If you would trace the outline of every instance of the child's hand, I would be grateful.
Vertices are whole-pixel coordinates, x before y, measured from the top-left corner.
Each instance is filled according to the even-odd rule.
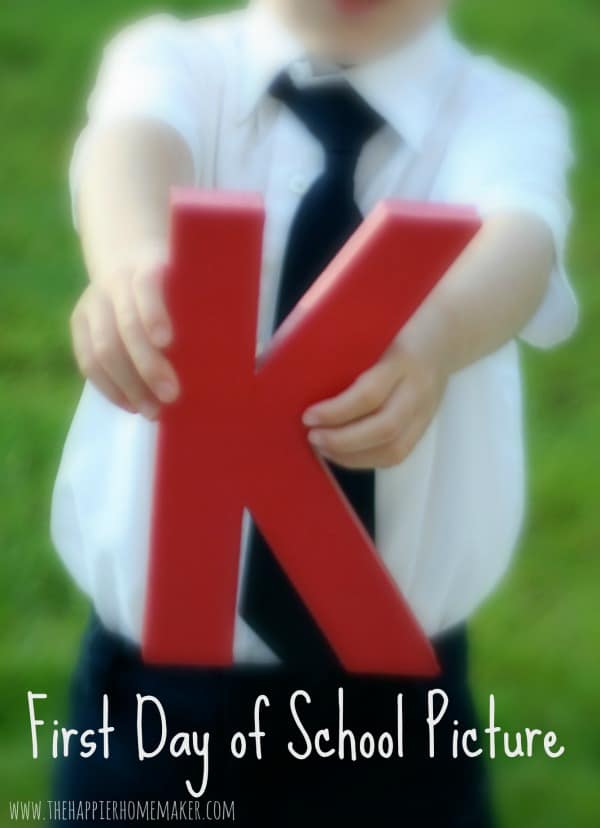
[[[172,328],[163,297],[164,250],[156,247],[145,251],[107,277],[93,280],[80,298],[71,317],[72,340],[76,359],[82,374],[115,404],[130,412],[139,412],[149,419],[156,419],[161,404],[173,402],[179,394],[179,386],[174,370],[161,351],[172,340]]]
[[[310,429],[308,437],[313,446],[326,458],[343,467],[359,469],[391,467],[400,463],[408,456],[428,427],[442,399],[449,373],[445,364],[443,344],[432,337],[423,338],[424,326],[419,324],[419,330],[407,328],[395,341],[377,364],[358,378],[348,389],[336,397],[313,406],[304,413],[303,421]],[[430,330],[435,331],[435,323],[431,323]]]

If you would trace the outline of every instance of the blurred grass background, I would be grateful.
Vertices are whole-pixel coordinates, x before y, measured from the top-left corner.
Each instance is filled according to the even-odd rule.
[[[456,10],[458,27],[475,47],[492,51],[544,81],[572,107],[580,163],[573,182],[577,215],[569,261],[583,307],[583,321],[576,340],[551,355],[528,352],[524,355],[528,389],[528,424],[531,466],[531,504],[527,530],[512,574],[474,623],[475,677],[481,700],[496,692],[498,722],[513,730],[529,726],[557,730],[568,751],[562,760],[497,759],[494,765],[496,790],[503,825],[513,828],[595,828],[600,825],[600,672],[599,559],[600,541],[598,448],[600,409],[597,326],[600,322],[600,288],[594,276],[600,259],[600,115],[598,91],[600,72],[600,7],[597,0],[503,0],[462,0]],[[48,539],[49,497],[63,439],[80,389],[68,343],[68,315],[84,279],[65,194],[67,160],[93,76],[101,43],[123,22],[153,8],[146,0],[51,0],[2,0],[0,11],[0,431],[0,623],[0,827],[8,823],[7,800],[46,796],[49,765],[31,760],[25,691],[47,692],[50,698],[45,711],[48,720],[64,711],[66,684],[86,610],[55,558]],[[161,1],[160,7],[191,15],[207,6],[197,0]]]

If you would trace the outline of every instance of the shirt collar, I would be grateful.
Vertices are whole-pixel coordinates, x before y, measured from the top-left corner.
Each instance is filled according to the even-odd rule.
[[[413,149],[420,150],[449,84],[455,76],[463,52],[452,33],[446,17],[436,20],[413,41],[373,61],[341,72],[356,90]],[[249,117],[266,94],[271,83],[279,72],[305,62],[307,57],[301,42],[258,0],[250,3],[248,22],[248,60],[244,67],[240,113],[242,119]]]
[[[300,41],[258,0],[251,0],[247,13],[247,26],[245,38],[246,58],[242,66],[240,109],[240,116],[243,120],[251,115],[267,92],[272,82],[279,73],[305,57],[305,51]]]

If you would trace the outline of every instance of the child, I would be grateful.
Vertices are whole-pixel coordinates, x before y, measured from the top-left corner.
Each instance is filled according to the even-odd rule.
[[[447,25],[443,0],[258,0],[243,11],[185,24],[161,15],[124,31],[108,49],[71,170],[74,206],[90,280],[71,318],[75,355],[88,382],[67,442],[55,492],[52,536],[75,580],[92,599],[96,614],[86,640],[74,686],[73,726],[83,730],[100,722],[102,693],[109,694],[114,730],[111,760],[70,758],[60,769],[57,795],[68,800],[173,800],[185,798],[184,779],[197,779],[198,760],[189,767],[164,755],[138,764],[134,739],[136,691],[160,697],[172,729],[213,733],[208,798],[236,800],[236,821],[244,825],[376,825],[488,826],[491,820],[484,768],[480,761],[449,760],[451,721],[473,728],[475,719],[467,681],[465,621],[503,575],[517,539],[523,512],[523,457],[517,338],[545,349],[567,338],[576,324],[576,305],[561,265],[569,216],[565,180],[571,157],[566,117],[559,105],[535,84],[459,46]],[[483,219],[482,230],[379,362],[338,397],[314,404],[304,415],[308,441],[336,468],[340,480],[376,540],[378,551],[437,650],[444,672],[434,683],[343,675],[322,665],[331,654],[304,617],[300,640],[317,641],[301,664],[286,643],[287,618],[264,614],[288,586],[269,563],[269,550],[254,529],[247,534],[233,669],[172,670],[144,667],[139,655],[147,567],[150,503],[158,412],[180,395],[177,377],[164,352],[174,335],[161,288],[167,252],[167,206],[172,185],[261,192],[267,209],[259,327],[260,345],[378,200],[389,197],[476,205]],[[403,693],[406,713],[404,760],[293,760],[285,746],[303,744],[287,705],[291,692],[304,688],[313,700],[301,708],[308,732],[337,725],[337,686],[344,686],[348,723],[356,733],[390,730],[398,693]],[[262,724],[270,736],[261,761],[231,759],[227,741],[235,730],[251,730],[253,701],[262,692],[271,699]],[[446,689],[451,701],[435,760],[428,759],[424,699],[431,686]]]

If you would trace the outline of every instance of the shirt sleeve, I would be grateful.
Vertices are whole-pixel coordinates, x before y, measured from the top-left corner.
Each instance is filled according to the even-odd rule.
[[[139,117],[160,121],[176,131],[189,149],[193,159],[196,178],[198,178],[201,152],[200,101],[187,58],[187,43],[182,23],[169,15],[156,15],[128,27],[115,37],[104,50],[98,76],[87,106],[87,123],[76,143],[70,167],[70,189],[75,224],[76,204],[81,176],[91,146],[95,138],[105,127],[121,120]]]
[[[474,203],[483,217],[502,211],[514,210],[531,212],[543,220],[552,232],[556,251],[556,262],[544,299],[520,335],[523,340],[536,347],[549,348],[567,339],[576,328],[578,319],[577,302],[566,272],[565,263],[566,246],[572,211],[568,191],[568,177],[573,160],[572,145],[568,115],[560,104],[540,87],[515,75],[510,80],[491,88],[464,128],[465,132],[455,144],[461,149],[460,180],[461,200]]]

